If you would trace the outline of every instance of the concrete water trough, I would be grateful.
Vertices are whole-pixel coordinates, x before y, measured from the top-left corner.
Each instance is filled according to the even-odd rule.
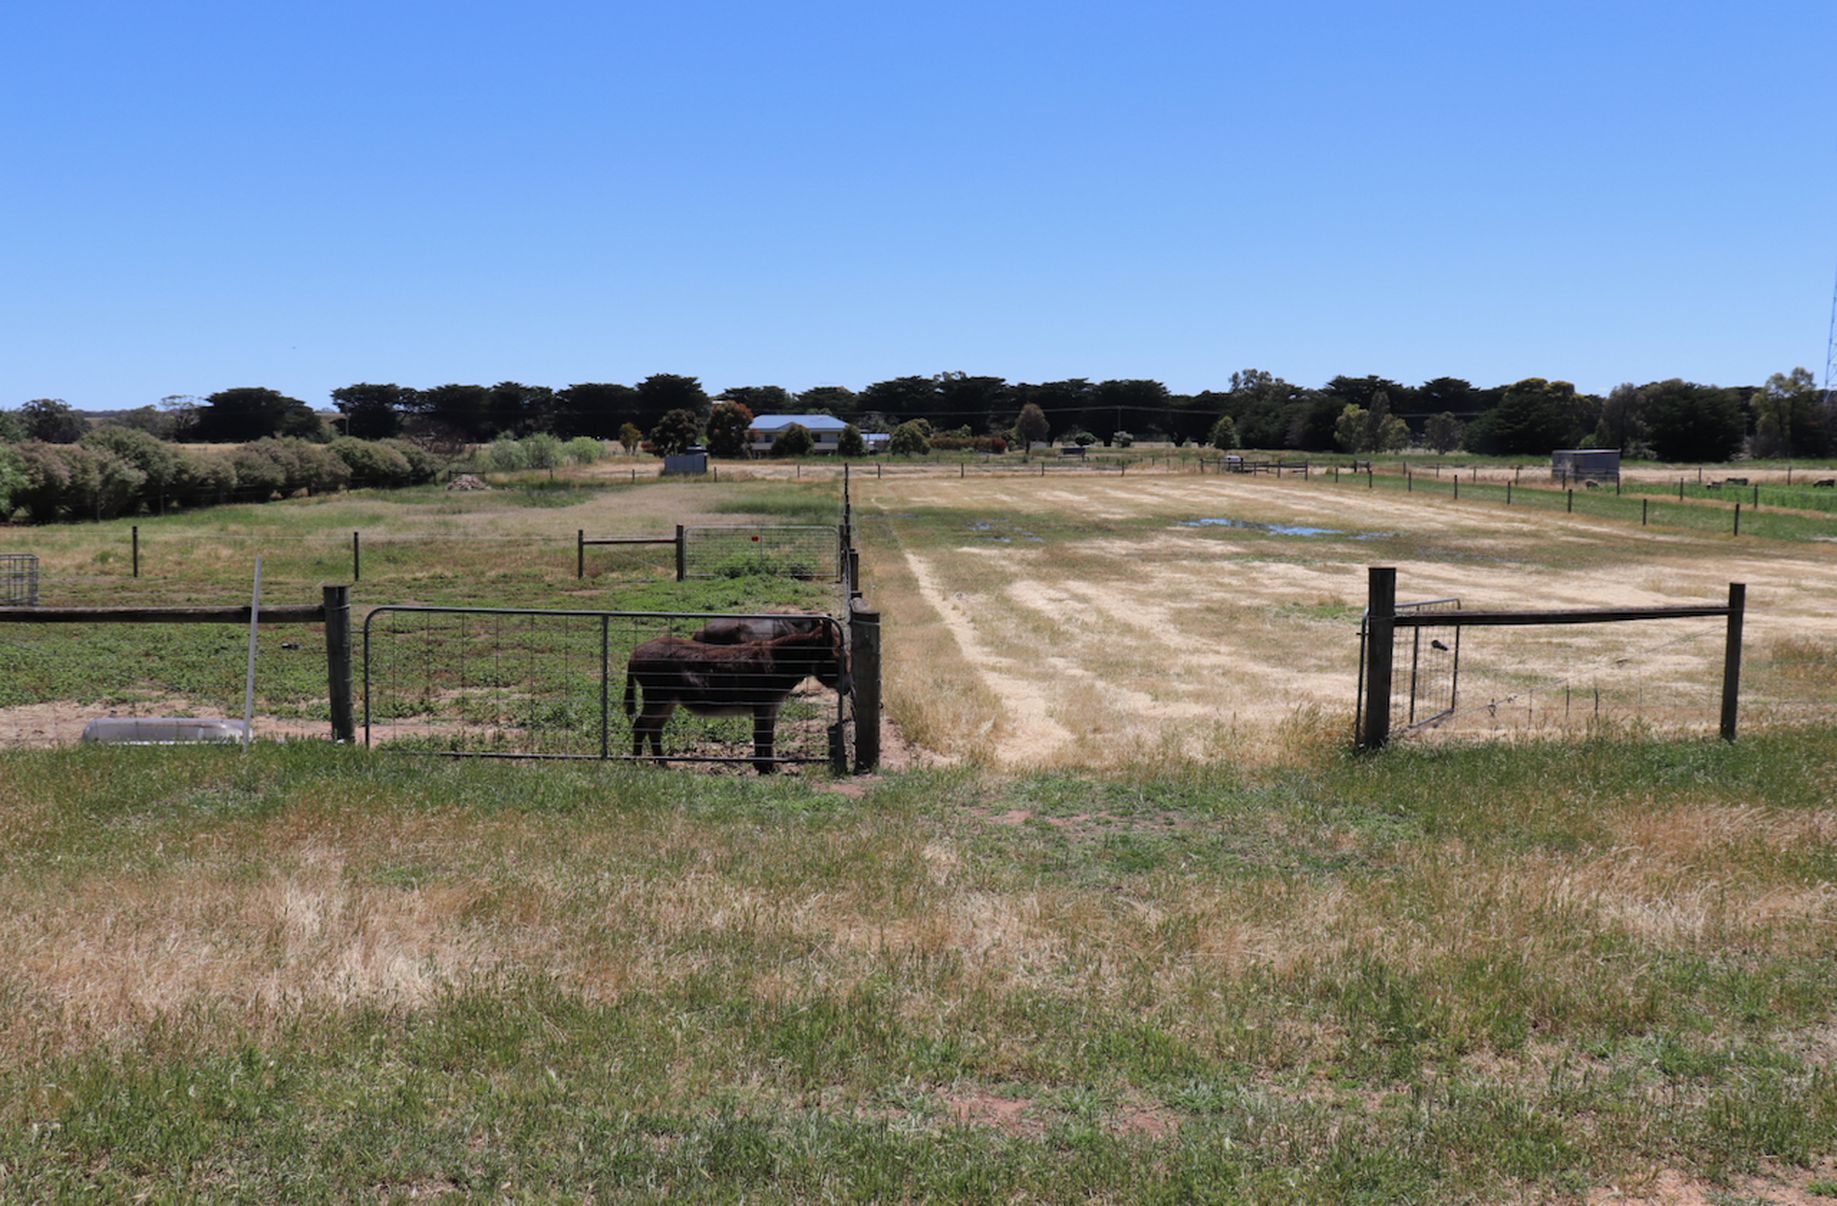
[[[86,725],[82,737],[83,743],[141,745],[208,743],[235,743],[244,740],[247,728],[243,721],[234,719],[195,717],[109,717],[92,720]]]

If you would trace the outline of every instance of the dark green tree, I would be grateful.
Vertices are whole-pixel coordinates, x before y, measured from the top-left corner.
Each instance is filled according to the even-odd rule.
[[[865,455],[867,451],[866,444],[861,431],[852,424],[848,424],[838,438],[837,450],[840,455],[848,457],[857,457]]]
[[[318,438],[325,434],[319,418],[305,402],[264,387],[237,387],[210,394],[199,412],[195,438],[205,442],[242,442],[280,436]]]
[[[491,386],[487,392],[486,409],[490,436],[508,435],[518,437],[549,430],[555,392],[547,386],[533,386],[513,381],[504,381]]]
[[[655,426],[667,412],[680,409],[689,411],[699,423],[709,412],[711,402],[696,377],[673,374],[654,374],[638,384],[635,393],[636,410],[634,420],[640,427],[651,429],[655,438]]]
[[[1014,407],[1013,390],[1003,378],[991,376],[974,376],[960,372],[940,373],[935,379],[937,395],[935,424],[945,428],[970,427],[972,435],[984,434],[1001,427]]]
[[[489,397],[486,387],[474,384],[449,383],[416,392],[413,399],[413,409],[420,425],[435,434],[466,442],[481,442],[490,438]]]
[[[637,412],[637,392],[632,386],[616,383],[576,383],[556,392],[552,403],[551,426],[554,433],[564,438],[583,436],[601,439],[617,438],[622,427],[632,422]]]
[[[1544,456],[1554,450],[1575,447],[1587,429],[1585,408],[1570,383],[1529,377],[1507,387],[1499,405],[1491,417],[1491,439],[1498,453]]]
[[[858,396],[849,388],[838,386],[819,386],[799,393],[796,399],[798,412],[808,414],[825,414],[851,422],[860,412]]]
[[[650,431],[650,441],[655,454],[662,456],[680,453],[701,441],[701,421],[696,412],[687,408],[679,408],[668,411],[661,415]]]
[[[53,444],[71,444],[82,438],[89,426],[88,422],[65,402],[59,399],[42,398],[28,401],[19,408],[18,417],[26,438]]]
[[[809,430],[800,424],[792,423],[782,430],[773,442],[771,452],[774,457],[790,458],[809,455],[814,446],[814,438]]]
[[[1425,441],[1429,447],[1439,454],[1445,454],[1460,446],[1462,435],[1462,425],[1452,412],[1445,411],[1431,417],[1425,425]]]
[[[1221,450],[1231,450],[1239,447],[1238,434],[1233,419],[1228,415],[1220,415],[1207,434],[1207,442],[1211,447]]]
[[[926,455],[931,451],[928,427],[923,420],[911,420],[901,424],[892,432],[888,446],[891,453],[895,455]]]
[[[711,454],[726,457],[739,457],[748,454],[749,431],[755,417],[748,407],[738,402],[727,401],[714,404],[707,423],[707,444]]]
[[[1644,410],[1654,454],[1663,460],[1677,462],[1719,462],[1731,459],[1741,450],[1746,434],[1746,423],[1738,395],[1734,391],[1672,379],[1643,386]]]
[[[1035,443],[1043,443],[1049,439],[1051,430],[1049,422],[1040,406],[1031,401],[1022,406],[1015,424],[1016,435],[1022,442],[1024,447],[1028,447]]]
[[[346,435],[362,439],[380,439],[393,437],[400,432],[406,405],[405,392],[400,385],[360,383],[334,389],[331,394],[334,404],[343,416]]]
[[[1171,398],[1167,387],[1160,381],[1148,379],[1116,379],[1099,382],[1094,388],[1090,404],[1079,418],[1079,425],[1108,444],[1116,431],[1168,422],[1172,412]]]
[[[781,387],[773,385],[729,387],[716,396],[715,402],[734,402],[746,407],[752,415],[796,413],[800,410],[797,400],[787,391]]]
[[[858,402],[862,412],[876,414],[894,424],[918,418],[931,419],[940,405],[936,380],[930,377],[906,376],[873,383],[859,393]]]

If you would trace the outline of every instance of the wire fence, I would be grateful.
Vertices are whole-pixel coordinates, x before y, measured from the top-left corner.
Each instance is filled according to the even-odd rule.
[[[707,525],[683,527],[682,574],[683,578],[731,578],[755,575],[788,577],[811,581],[839,581],[844,572],[845,549],[838,525]]]
[[[699,614],[387,606],[372,611],[365,623],[362,659],[364,741],[371,747],[453,755],[561,759],[627,759],[745,765],[764,770],[787,765],[842,764],[848,657],[843,627],[828,616],[761,614],[743,617]]]

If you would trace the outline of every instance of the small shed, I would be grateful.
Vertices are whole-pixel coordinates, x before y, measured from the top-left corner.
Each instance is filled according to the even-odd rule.
[[[1620,478],[1620,452],[1616,449],[1575,449],[1552,451],[1552,479],[1565,483],[1579,481],[1603,481],[1618,482]]]
[[[666,454],[662,472],[664,476],[679,475],[705,475],[708,471],[708,453],[705,446],[692,445],[679,454]]]

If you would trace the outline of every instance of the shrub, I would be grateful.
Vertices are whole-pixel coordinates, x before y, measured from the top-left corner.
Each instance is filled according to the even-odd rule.
[[[857,457],[866,455],[867,450],[865,441],[861,432],[855,425],[849,423],[838,438],[838,453],[843,456]]]
[[[745,455],[748,450],[748,435],[755,417],[751,409],[739,402],[722,402],[713,407],[707,423],[707,440],[710,453],[717,456],[736,457]],[[775,442],[774,453],[778,449]]]
[[[1111,443],[1118,448],[1129,448],[1133,445],[1135,438],[1132,433],[1120,430],[1113,433]]]
[[[230,456],[239,494],[265,498],[288,492],[289,472],[276,440],[264,440],[238,447]]]
[[[569,463],[580,465],[590,465],[603,458],[606,453],[606,446],[599,440],[591,437],[581,436],[569,440],[563,447],[563,453]]]
[[[70,489],[71,471],[62,454],[62,449],[41,441],[24,441],[14,449],[22,477],[22,484],[14,489],[13,502],[15,508],[22,509],[36,522],[47,522],[55,518]]]
[[[4,445],[0,445],[0,520],[12,514],[14,496],[24,488],[26,481],[23,461],[14,450]]]
[[[772,445],[772,455],[778,457],[795,457],[809,455],[814,447],[814,439],[810,431],[800,424],[792,423],[785,428],[775,439]]]
[[[137,508],[141,504],[154,505],[170,493],[178,470],[179,461],[174,449],[146,432],[121,426],[106,425],[88,432],[80,442],[86,446],[105,450],[132,465],[142,473],[144,480],[129,509]]]
[[[701,423],[695,412],[683,407],[666,412],[651,430],[649,442],[652,450],[658,457],[680,453],[701,440]]]
[[[225,502],[234,496],[239,484],[233,458],[197,449],[180,449],[171,495],[183,506],[200,506]]]
[[[895,455],[927,455],[931,449],[928,433],[928,425],[921,426],[924,420],[913,420],[901,424],[894,430],[889,441],[889,451]]]
[[[1229,415],[1223,415],[1214,423],[1207,436],[1207,442],[1213,447],[1220,450],[1230,450],[1239,447],[1239,440],[1234,421]]]
[[[538,433],[527,437],[520,442],[524,450],[529,468],[536,469],[551,469],[563,463],[563,442],[557,437],[548,433]]]
[[[434,481],[445,466],[444,460],[434,452],[412,441],[404,439],[391,439],[378,442],[400,453],[407,461],[410,467],[410,484],[417,484]]]
[[[499,437],[482,452],[481,459],[487,468],[502,472],[521,470],[529,467],[529,453],[520,441],[508,435]]]
[[[60,449],[60,454],[69,471],[68,488],[63,500],[63,509],[73,517],[113,518],[135,508],[147,475],[131,462],[104,448],[76,444]]]
[[[413,471],[408,459],[399,451],[382,443],[349,437],[341,437],[333,440],[328,447],[347,467],[351,481],[361,485],[376,486],[398,486],[406,484],[412,479]]]

